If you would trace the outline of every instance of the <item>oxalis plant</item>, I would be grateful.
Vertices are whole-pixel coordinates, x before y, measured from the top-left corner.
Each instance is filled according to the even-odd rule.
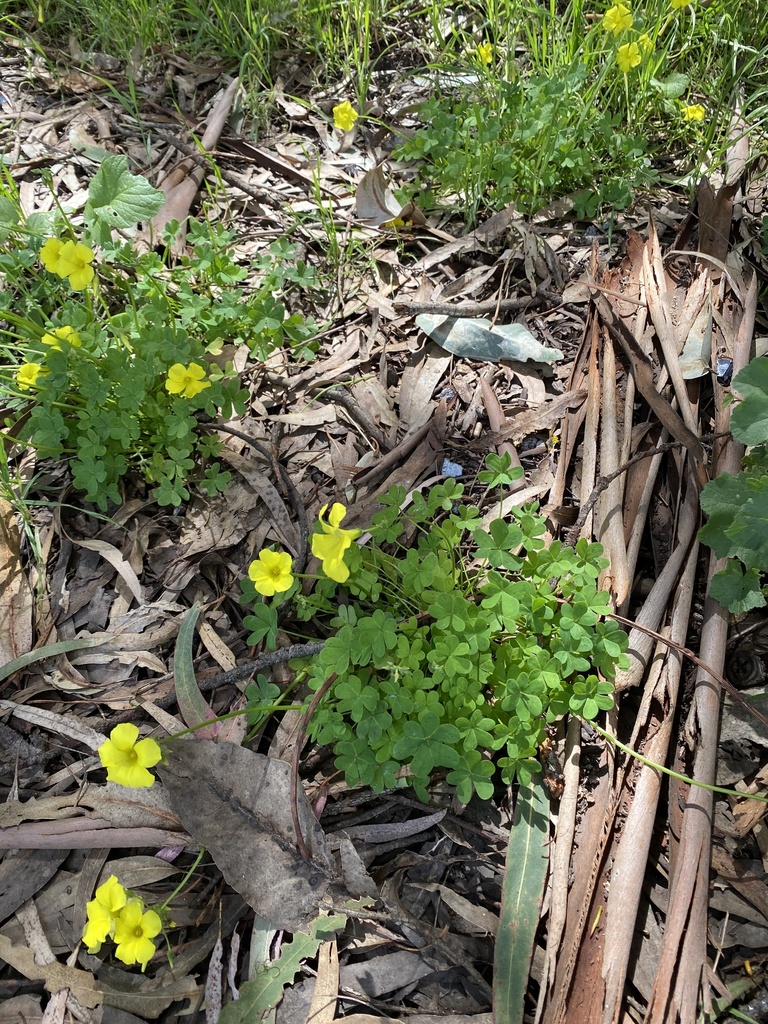
[[[249,272],[231,257],[232,232],[192,220],[188,226],[189,254],[171,268],[156,251],[138,252],[125,234],[158,212],[165,196],[142,178],[130,175],[125,157],[106,157],[90,184],[81,226],[76,227],[59,205],[50,213],[23,217],[12,180],[0,185],[0,389],[5,393],[4,439],[34,446],[40,458],[69,459],[74,487],[102,510],[121,500],[119,480],[131,471],[148,481],[159,504],[177,506],[190,497],[188,483],[194,479],[209,495],[226,488],[229,478],[216,459],[221,443],[200,429],[200,421],[244,413],[247,395],[228,355],[238,346],[247,345],[254,360],[262,360],[273,348],[288,343],[303,355],[311,354],[312,325],[288,313],[276,296],[286,284],[302,288],[312,284],[312,272],[301,263],[291,266],[293,247],[278,241],[256,269],[261,272],[261,286],[247,293],[238,285]],[[171,223],[162,241],[169,245],[179,226]]]
[[[409,505],[403,488],[391,487],[365,536],[341,526],[346,511],[340,503],[322,511],[311,549],[322,565],[310,592],[306,594],[286,552],[263,550],[242,583],[244,601],[255,602],[253,614],[245,618],[250,643],[275,643],[278,607],[289,601],[294,623],[311,622],[328,636],[320,653],[298,667],[298,679],[315,692],[334,679],[310,721],[309,736],[333,748],[336,764],[350,786],[366,785],[377,791],[409,783],[424,801],[432,772],[445,770],[461,801],[491,797],[497,768],[503,781],[528,781],[540,768],[536,753],[548,725],[569,712],[589,720],[612,706],[615,669],[626,666],[627,635],[608,619],[608,594],[597,589],[598,574],[608,564],[600,545],[581,539],[574,549],[557,542],[544,546],[545,522],[532,504],[513,510],[508,521],[497,517],[485,528],[478,508],[462,502],[463,485],[451,479],[432,487],[424,497],[416,490]],[[480,479],[491,487],[502,487],[519,476],[506,457],[490,456]],[[251,694],[256,704],[277,696],[263,679]]]

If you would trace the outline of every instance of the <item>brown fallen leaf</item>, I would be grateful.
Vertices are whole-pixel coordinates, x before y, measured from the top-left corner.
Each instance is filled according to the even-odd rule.
[[[291,768],[286,762],[275,760],[230,743],[188,739],[170,744],[165,762],[157,770],[169,794],[172,805],[188,832],[208,849],[227,882],[242,895],[251,907],[275,926],[295,933],[318,914],[320,903],[329,888],[333,867],[322,831],[302,790],[298,795],[298,809],[301,828],[311,859],[305,863],[299,855],[291,815]]]

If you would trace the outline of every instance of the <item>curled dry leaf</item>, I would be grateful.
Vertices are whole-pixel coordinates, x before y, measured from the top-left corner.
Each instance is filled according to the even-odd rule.
[[[254,910],[277,927],[293,932],[301,930],[317,915],[320,902],[329,888],[332,864],[323,833],[302,791],[298,792],[298,804],[301,827],[311,859],[305,863],[298,853],[291,815],[291,772],[288,764],[229,743],[187,739],[169,745],[165,764],[158,765],[158,772],[170,795],[171,803],[188,832],[208,850],[228,883],[237,890]]]

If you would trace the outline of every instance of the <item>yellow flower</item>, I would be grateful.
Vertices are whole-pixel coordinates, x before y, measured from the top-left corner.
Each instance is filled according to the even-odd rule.
[[[689,5],[690,0],[671,0],[670,5],[672,9],[680,9]]]
[[[139,731],[136,725],[125,723],[117,726],[113,729],[108,740],[99,747],[97,751],[102,764],[107,770],[107,779],[121,785],[136,788],[146,788],[152,786],[155,780],[153,775],[146,769],[157,764],[163,755],[156,741],[150,738],[138,740]]]
[[[333,107],[333,112],[334,126],[338,129],[345,131],[349,131],[353,128],[355,123],[359,116],[358,112],[353,108],[349,101],[345,101]]]
[[[654,45],[652,41],[647,33],[643,33],[638,37],[638,41],[640,48],[646,52],[652,51]]]
[[[115,953],[116,957],[128,966],[139,963],[143,972],[156,950],[152,940],[162,931],[162,924],[159,915],[153,910],[144,910],[142,903],[136,899],[126,904],[116,920],[114,938],[117,947]]]
[[[45,375],[42,365],[32,362],[25,362],[19,368],[16,373],[16,380],[20,389],[24,390],[28,390],[37,384],[37,379],[41,374]]]
[[[127,895],[125,890],[113,874],[104,884],[97,888],[94,899],[86,904],[87,918],[82,937],[88,948],[88,953],[97,953],[105,939],[114,933],[116,916],[125,905],[127,900]]]
[[[479,59],[483,64],[488,65],[491,63],[493,55],[493,45],[489,42],[485,42],[477,45],[477,55]]]
[[[639,65],[642,60],[641,54],[637,42],[632,42],[619,47],[616,53],[616,60],[620,70],[626,74],[633,68]]]
[[[691,105],[683,105],[683,117],[685,121],[702,121],[706,115],[706,110],[704,106],[700,104],[695,104]]]
[[[343,554],[351,544],[362,532],[358,529],[341,529],[340,524],[347,513],[345,507],[339,503],[333,503],[326,523],[323,518],[328,506],[323,506],[318,517],[323,533],[313,535],[311,539],[311,548],[313,555],[321,560],[324,573],[333,580],[339,583],[345,583],[349,576],[349,570],[343,560]]]
[[[63,278],[68,278],[72,290],[84,290],[93,280],[95,273],[90,264],[94,258],[94,252],[84,244],[67,241],[60,248],[56,268],[54,272]]]
[[[628,7],[622,3],[618,3],[607,10],[602,19],[602,25],[605,31],[618,35],[623,31],[631,28],[633,24],[633,17]]]
[[[166,389],[172,394],[180,394],[184,397],[191,398],[195,396],[207,387],[211,386],[211,382],[205,379],[205,369],[196,363],[191,363],[186,367],[178,362],[169,368],[165,385]]]
[[[58,273],[58,263],[61,251],[65,243],[55,238],[48,238],[39,252],[39,257],[46,270],[52,273]]]
[[[54,329],[52,333],[47,333],[42,336],[42,343],[50,346],[56,349],[61,349],[60,341],[64,341],[73,347],[78,347],[82,344],[79,334],[70,326],[63,326]]]
[[[259,554],[258,559],[251,563],[248,572],[249,577],[253,582],[258,593],[268,597],[289,590],[293,583],[292,566],[292,557],[287,553],[281,553],[263,549]]]

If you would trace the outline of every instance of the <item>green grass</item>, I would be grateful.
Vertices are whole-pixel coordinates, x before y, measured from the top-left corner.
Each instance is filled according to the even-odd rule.
[[[120,57],[150,61],[172,51],[240,73],[250,97],[254,131],[263,126],[274,81],[294,65],[309,70],[309,86],[322,86],[366,112],[373,75],[382,62],[436,76],[435,85],[422,112],[422,125],[399,152],[413,167],[408,191],[426,209],[437,204],[455,208],[470,223],[486,211],[513,201],[527,213],[562,195],[573,194],[577,213],[586,218],[625,205],[657,180],[657,171],[681,180],[718,163],[726,147],[728,125],[738,96],[756,148],[764,148],[768,109],[768,17],[762,0],[699,0],[677,9],[667,0],[627,3],[634,23],[615,34],[606,30],[605,14],[612,1],[473,0],[458,7],[443,0],[160,0],[5,0],[3,15],[38,43],[64,46],[73,32],[83,50],[102,50]],[[634,47],[641,63],[624,73],[616,61],[622,47]],[[684,108],[700,104],[707,114],[702,121],[684,120]],[[465,75],[460,89],[444,85],[446,71]],[[477,46],[487,47],[487,64]]]

